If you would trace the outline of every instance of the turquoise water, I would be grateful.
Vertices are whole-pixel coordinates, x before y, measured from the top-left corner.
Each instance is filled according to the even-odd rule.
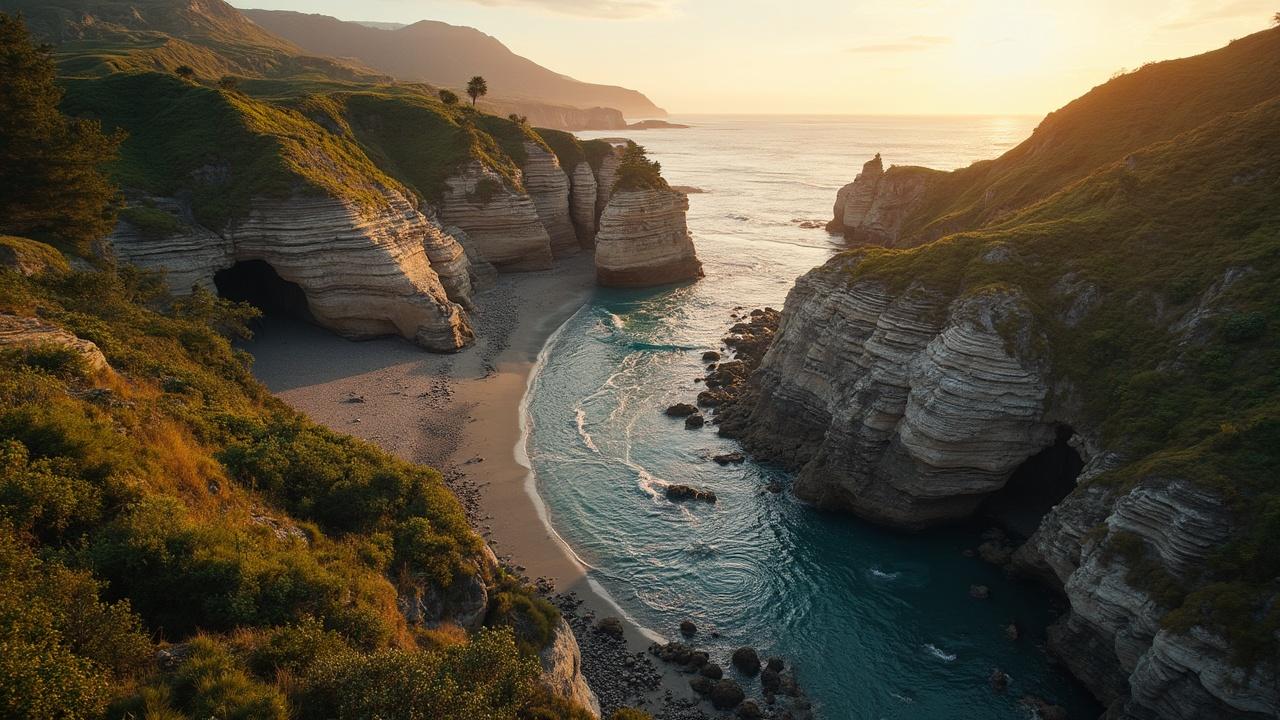
[[[802,685],[826,718],[1026,718],[1016,700],[1028,692],[1067,706],[1073,717],[1096,717],[1099,709],[1077,685],[1051,667],[1041,647],[1050,599],[1036,588],[1006,579],[1001,571],[960,553],[977,545],[976,528],[956,528],[915,535],[886,532],[848,517],[817,513],[789,497],[762,492],[767,481],[787,475],[754,463],[721,468],[710,456],[737,449],[709,428],[692,432],[660,412],[669,404],[694,398],[704,350],[718,348],[734,307],[780,306],[795,277],[828,258],[838,243],[822,230],[800,229],[797,220],[826,220],[835,191],[877,150],[890,162],[952,167],[998,154],[1028,134],[1034,122],[1027,118],[897,119],[805,119],[686,118],[696,129],[637,133],[673,184],[698,186],[708,192],[691,197],[690,225],[708,276],[692,285],[648,291],[601,291],[555,337],[529,395],[529,455],[552,522],[624,610],[643,625],[670,637],[680,619],[691,618],[704,630],[698,641],[724,657],[731,648],[748,643],[794,662]],[[711,488],[720,500],[714,505],[669,503],[660,492],[669,481]],[[1013,678],[1009,693],[995,695],[987,680],[997,666]],[[989,601],[969,598],[970,584],[990,586]],[[1007,640],[1002,629],[1012,620],[1022,628],[1021,640]]]

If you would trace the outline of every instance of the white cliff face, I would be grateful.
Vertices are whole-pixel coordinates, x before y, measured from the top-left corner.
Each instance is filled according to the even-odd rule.
[[[701,277],[702,272],[686,222],[688,199],[682,194],[668,190],[623,190],[614,194],[602,215],[597,235],[595,260],[598,283],[603,286],[618,287],[649,287]]]
[[[187,230],[166,238],[149,237],[123,222],[110,239],[119,259],[146,267],[165,269],[174,292],[189,291],[194,285],[213,290],[213,273],[245,260],[265,260],[284,280],[298,284],[306,297],[309,309],[318,323],[345,336],[359,338],[397,334],[434,351],[454,351],[470,343],[474,335],[460,303],[470,304],[471,290],[467,258],[462,247],[397,193],[388,191],[384,208],[362,209],[350,201],[322,196],[307,196],[284,200],[259,199],[253,203],[247,216],[219,235],[186,219],[176,201],[157,200],[155,206],[187,221]]]
[[[619,153],[615,149],[615,152],[605,155],[601,162],[600,168],[594,171],[597,188],[596,208],[597,228],[599,227],[600,219],[613,193],[613,187],[617,178],[616,174],[620,163]]]
[[[577,237],[570,214],[570,178],[564,171],[555,155],[542,147],[530,142],[524,142],[527,158],[522,169],[524,186],[535,206],[537,215],[549,235],[552,254],[558,257],[576,254],[579,250]]]
[[[525,271],[549,269],[552,265],[551,239],[540,220],[533,200],[527,195],[517,193],[507,188],[500,177],[474,160],[447,181],[448,189],[440,208],[440,217],[445,224],[458,226],[464,230],[477,251],[499,271]]]
[[[571,185],[570,208],[571,216],[579,244],[584,249],[590,250],[594,248],[597,225],[597,209],[598,187],[595,175],[586,161],[577,164],[570,173]]]
[[[582,673],[582,661],[579,647],[570,627],[564,619],[560,618],[556,625],[551,643],[539,653],[541,669],[541,681],[552,693],[572,701],[590,712],[594,717],[600,717],[601,710],[598,698],[587,683]]]
[[[1162,624],[1168,610],[1159,598],[1129,581],[1134,562],[1189,582],[1200,578],[1211,555],[1228,540],[1234,521],[1225,502],[1211,490],[1185,481],[1147,477],[1131,489],[1105,485],[1099,476],[1123,460],[1100,446],[1091,430],[1063,415],[1071,388],[1051,388],[1040,363],[1024,360],[1037,343],[1030,317],[1017,291],[1001,290],[955,299],[915,285],[894,292],[878,281],[851,279],[857,257],[839,257],[801,278],[789,296],[776,337],[752,382],[755,395],[747,422],[733,429],[754,452],[798,469],[794,492],[804,499],[895,526],[916,528],[971,514],[983,498],[1000,489],[1023,460],[1054,443],[1059,420],[1078,431],[1071,441],[1085,462],[1074,491],[1052,509],[1015,556],[1015,566],[1063,591],[1072,610],[1049,630],[1049,647],[1109,707],[1108,720],[1258,719],[1280,717],[1280,680],[1268,666],[1246,671],[1233,665],[1226,640],[1198,625],[1183,633]]]
[[[1002,293],[970,297],[951,303],[918,287],[894,295],[875,282],[847,284],[845,268],[837,262],[803,276],[791,293],[778,335],[760,368],[761,399],[753,415],[762,435],[747,442],[772,442],[774,450],[800,469],[795,488],[797,495],[824,506],[846,509],[876,521],[914,528],[970,514],[987,495],[1000,489],[1020,463],[1054,442],[1054,425],[1043,418],[1047,388],[1038,371],[1009,354],[998,327],[1028,324],[1029,318],[1018,295]],[[782,437],[770,441],[764,428],[792,428]],[[787,419],[804,416],[802,425]]]
[[[834,219],[828,225],[829,230],[843,233],[846,238],[856,242],[896,247],[901,246],[901,228],[906,215],[913,210],[923,197],[925,185],[923,176],[899,169],[884,171],[881,159],[878,153],[873,160],[867,162],[854,181],[839,190],[833,210]]]
[[[213,277],[215,272],[232,266],[235,261],[234,242],[196,223],[184,206],[175,199],[152,197],[146,200],[155,210],[165,212],[182,223],[183,229],[174,234],[158,237],[147,233],[122,218],[107,241],[116,257],[124,262],[146,268],[163,270],[170,289],[177,294],[188,294],[197,286],[215,292]]]

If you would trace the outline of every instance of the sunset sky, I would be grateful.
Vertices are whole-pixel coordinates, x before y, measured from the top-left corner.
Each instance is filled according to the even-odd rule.
[[[1067,102],[1123,68],[1209,50],[1266,27],[1280,4],[1277,0],[1059,0],[1051,2],[984,0],[908,0],[872,3],[863,0],[232,0],[233,5],[317,12],[349,20],[404,22],[429,19],[476,27],[538,63],[581,80],[621,85],[640,90],[672,113],[1042,114]]]

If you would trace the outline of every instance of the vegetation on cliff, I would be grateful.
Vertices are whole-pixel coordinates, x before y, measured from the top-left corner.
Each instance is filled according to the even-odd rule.
[[[173,302],[158,277],[127,267],[80,271],[52,262],[32,276],[0,268],[0,315],[33,318],[93,343],[110,365],[94,368],[74,346],[8,336],[0,356],[0,674],[0,716],[25,718],[186,717],[583,718],[584,712],[546,693],[533,652],[544,644],[557,611],[492,564],[454,497],[434,470],[400,461],[363,442],[322,429],[273,398],[251,377],[248,357],[230,345],[257,311],[202,292]],[[490,627],[471,634],[450,623],[451,604],[446,591],[477,579],[491,588]],[[442,597],[443,623],[410,621],[400,605],[414,597]],[[58,251],[26,239],[6,239],[5,246],[53,257]],[[20,209],[34,217],[59,210],[33,202]]]
[[[1020,292],[1036,319],[1034,338],[1007,338],[1028,360],[1043,366],[1060,394],[1051,401],[1056,413],[1095,430],[1104,447],[1121,455],[1123,463],[1094,480],[1123,492],[1136,485],[1182,478],[1213,488],[1237,514],[1231,537],[1205,566],[1179,578],[1157,571],[1146,547],[1116,549],[1131,567],[1130,580],[1166,606],[1166,625],[1181,630],[1204,624],[1229,638],[1241,665],[1274,659],[1280,622],[1280,564],[1270,548],[1280,542],[1280,489],[1273,472],[1280,463],[1280,301],[1280,219],[1274,199],[1280,195],[1280,72],[1255,73],[1257,66],[1277,67],[1280,29],[1243,39],[1205,56],[1155,65],[1114,80],[1048,117],[1030,141],[1000,158],[934,180],[912,220],[919,229],[944,227],[959,231],[911,250],[860,249],[837,261],[854,279],[875,280],[903,289],[916,283],[950,298],[1002,288]]]
[[[669,185],[661,175],[661,164],[647,157],[644,147],[629,141],[621,156],[614,186],[614,191],[631,190],[669,190]]]

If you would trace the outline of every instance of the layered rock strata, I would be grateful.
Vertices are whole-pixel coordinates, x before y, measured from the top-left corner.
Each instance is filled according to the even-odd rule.
[[[35,317],[26,317],[0,313],[0,349],[19,349],[30,350],[46,348],[58,348],[70,351],[80,358],[84,368],[93,373],[101,373],[110,370],[108,362],[96,344],[84,339]]]
[[[622,190],[614,194],[602,216],[596,239],[595,263],[598,284],[610,287],[649,287],[702,277],[702,269],[686,224],[687,197],[671,190],[641,190]]]
[[[447,180],[448,189],[439,210],[441,219],[445,224],[458,226],[465,231],[477,251],[498,270],[510,272],[549,269],[552,265],[551,239],[539,218],[535,204],[528,195],[510,190],[500,177],[477,161],[471,161],[457,174]]]
[[[925,177],[906,168],[892,168],[886,173],[879,153],[873,159],[864,164],[862,172],[856,176],[854,181],[839,190],[833,210],[833,219],[827,226],[828,230],[842,233],[848,239],[855,242],[897,247],[902,240],[902,225],[907,215],[918,206],[924,195]]]
[[[442,230],[450,236],[462,247],[467,259],[469,280],[473,292],[491,288],[496,282],[498,273],[495,267],[481,254],[464,230],[455,226],[446,226]]]
[[[596,209],[595,207],[597,230],[602,215],[608,204],[613,193],[613,189],[617,179],[617,171],[620,164],[619,153],[616,148],[614,152],[606,154],[601,160],[600,167],[594,170],[597,187]]]
[[[473,331],[460,303],[469,304],[471,291],[466,251],[397,192],[387,191],[381,208],[365,208],[348,200],[322,196],[302,196],[287,200],[256,199],[246,217],[219,233],[200,226],[173,200],[151,199],[152,207],[182,221],[183,230],[159,238],[123,221],[109,240],[113,250],[122,261],[165,270],[176,293],[198,286],[212,290],[214,273],[241,261],[263,260],[284,280],[297,284],[305,294],[310,312],[319,324],[352,339],[397,334],[433,351],[454,351],[473,341]]]
[[[1085,461],[1074,491],[1052,509],[1014,557],[1014,566],[1057,587],[1070,602],[1070,612],[1049,630],[1049,649],[1108,706],[1108,720],[1260,719],[1280,714],[1280,688],[1273,666],[1237,667],[1226,639],[1197,625],[1179,629],[1165,623],[1168,606],[1133,578],[1156,575],[1190,583],[1203,575],[1211,556],[1227,541],[1234,522],[1227,504],[1213,489],[1182,481],[1148,476],[1129,489],[1094,480],[1123,460],[1097,443],[1096,435],[1070,408],[1070,388],[1052,386],[1031,349],[1040,344],[1021,296],[1014,290],[985,291],[957,299],[915,284],[897,288],[855,276],[857,256],[841,256],[801,278],[789,296],[776,335],[746,393],[721,426],[758,455],[796,468],[795,493],[810,501],[895,526],[917,528],[974,513],[982,499],[999,490],[1023,461],[1055,442],[1056,430],[1068,425],[1076,430],[1070,444]]]
[[[527,158],[522,169],[525,188],[535,206],[536,213],[549,236],[551,251],[557,257],[576,254],[580,248],[570,212],[570,178],[562,168],[556,156],[541,146],[530,142],[524,142]]]
[[[571,183],[570,207],[571,217],[580,247],[589,250],[594,248],[597,225],[597,202],[599,190],[596,178],[588,162],[580,162],[569,172]]]

